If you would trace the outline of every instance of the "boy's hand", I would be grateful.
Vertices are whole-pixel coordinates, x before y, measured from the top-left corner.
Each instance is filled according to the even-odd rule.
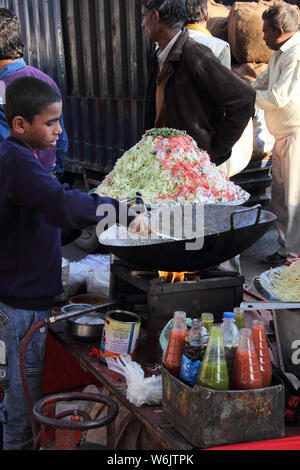
[[[135,217],[135,218],[130,224],[128,228],[129,231],[133,233],[137,233],[141,235],[146,235],[150,233],[151,231],[150,224],[149,226],[148,222],[144,216],[140,215],[139,215]]]

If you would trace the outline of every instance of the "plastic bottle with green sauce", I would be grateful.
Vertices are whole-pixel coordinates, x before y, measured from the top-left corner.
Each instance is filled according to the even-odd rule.
[[[223,331],[221,327],[216,326],[212,326],[210,332],[210,337],[206,351],[203,360],[200,371],[197,378],[197,384],[204,387],[219,390],[229,390],[229,380],[227,364],[225,359],[225,355],[223,337]]]

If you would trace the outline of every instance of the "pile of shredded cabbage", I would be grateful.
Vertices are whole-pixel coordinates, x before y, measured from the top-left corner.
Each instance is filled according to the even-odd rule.
[[[223,203],[240,204],[248,200],[249,194],[229,180],[225,173],[215,165],[211,163],[210,158],[207,152],[199,149],[194,139],[183,131],[167,128],[148,130],[140,142],[130,149],[116,162],[115,166],[96,190],[97,194],[118,198],[122,198],[135,196],[137,192],[141,193],[145,203],[151,204],[196,203]]]

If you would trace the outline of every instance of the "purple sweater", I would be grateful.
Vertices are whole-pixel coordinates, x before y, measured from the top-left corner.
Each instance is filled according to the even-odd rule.
[[[100,204],[107,203],[113,205],[118,212],[120,207],[118,200],[101,197],[95,194],[91,195],[75,190],[70,190],[50,176],[35,157],[32,151],[17,139],[10,137],[0,145],[0,301],[15,308],[44,310],[52,306],[54,297],[62,292],[61,271],[61,229],[72,230],[79,230],[88,225],[97,223],[101,218],[95,214]]]

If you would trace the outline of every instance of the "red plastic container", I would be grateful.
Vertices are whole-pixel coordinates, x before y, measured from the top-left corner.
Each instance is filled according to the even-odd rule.
[[[233,389],[238,390],[246,390],[263,388],[263,378],[260,369],[260,365],[256,353],[252,338],[252,333],[250,329],[240,329],[240,336],[239,345],[237,350],[232,380]]]
[[[263,323],[254,319],[252,327],[252,333],[253,341],[257,357],[260,365],[260,369],[263,377],[263,387],[270,387],[272,380],[272,367],[266,337]]]
[[[184,350],[184,344],[187,333],[186,320],[186,312],[174,312],[174,322],[172,330],[170,336],[166,352],[164,359],[164,367],[173,375],[178,378],[180,374],[181,365],[182,357]]]

